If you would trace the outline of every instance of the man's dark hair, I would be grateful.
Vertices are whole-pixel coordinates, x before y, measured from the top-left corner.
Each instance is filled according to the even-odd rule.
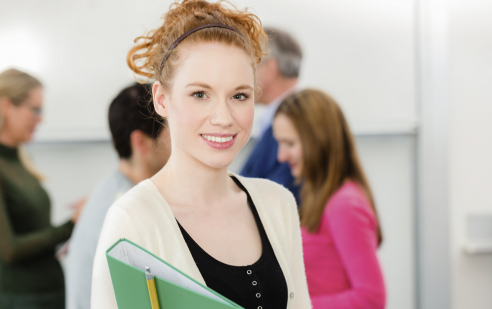
[[[110,129],[112,136],[113,144],[120,158],[125,159],[129,159],[132,155],[130,136],[133,131],[139,130],[156,140],[166,122],[159,121],[156,116],[151,103],[152,95],[150,85],[136,83],[122,90],[110,104],[108,117]]]

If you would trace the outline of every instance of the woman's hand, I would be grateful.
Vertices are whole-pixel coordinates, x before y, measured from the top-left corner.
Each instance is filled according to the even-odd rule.
[[[74,211],[73,216],[72,214],[71,220],[74,224],[76,223],[85,205],[87,198],[88,197],[84,197],[82,198],[71,205],[71,207]]]

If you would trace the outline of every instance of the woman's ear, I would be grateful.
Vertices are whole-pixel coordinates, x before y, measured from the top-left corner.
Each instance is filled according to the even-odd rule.
[[[130,137],[130,142],[132,150],[132,156],[137,152],[141,155],[145,155],[150,151],[152,146],[153,146],[151,137],[147,136],[145,133],[138,129],[131,132]]]
[[[153,97],[153,102],[155,110],[160,116],[164,117],[168,117],[168,113],[169,95],[167,94],[162,86],[159,81],[155,81],[152,87]]]
[[[8,108],[12,105],[11,100],[7,97],[1,97],[0,100],[0,110],[1,114],[4,114]]]
[[[3,118],[8,117],[8,116],[14,105],[9,97],[1,97],[0,100],[0,117]]]

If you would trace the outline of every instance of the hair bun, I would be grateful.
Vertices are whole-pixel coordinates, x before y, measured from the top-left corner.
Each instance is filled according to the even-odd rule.
[[[195,11],[194,14],[195,17],[199,18],[203,18],[203,19],[207,18],[207,14],[203,13],[205,12],[199,11]]]
[[[268,39],[258,17],[245,9],[240,11],[230,2],[221,0],[216,3],[210,3],[204,0],[183,0],[174,2],[170,7],[169,11],[164,15],[164,22],[159,28],[151,31],[144,35],[135,39],[136,45],[128,52],[127,63],[134,74],[158,80],[163,86],[167,86],[172,77],[179,47],[171,51],[168,50],[176,40],[184,33],[201,25],[212,23],[224,24],[237,30],[243,37],[231,30],[220,28],[205,28],[190,35],[184,40],[191,42],[220,42],[236,46],[244,50],[247,54],[251,55],[254,65],[258,64],[263,56],[268,44]],[[169,51],[168,59],[161,70],[161,63]]]

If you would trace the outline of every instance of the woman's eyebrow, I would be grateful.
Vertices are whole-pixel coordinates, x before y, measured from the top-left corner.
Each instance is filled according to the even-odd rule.
[[[198,82],[193,82],[195,83],[191,83],[185,86],[185,88],[188,87],[193,86],[197,86],[208,89],[212,89],[212,87],[206,84]]]
[[[247,85],[240,85],[242,86],[238,86],[235,90],[236,91],[246,89],[254,90],[253,89],[251,86]]]
[[[204,83],[197,82],[193,82],[195,83],[191,83],[185,86],[185,88],[188,87],[196,86],[208,89],[212,89],[213,88],[209,85]],[[235,88],[235,91],[247,89],[253,90],[253,87],[249,86],[251,85],[242,85]]]

